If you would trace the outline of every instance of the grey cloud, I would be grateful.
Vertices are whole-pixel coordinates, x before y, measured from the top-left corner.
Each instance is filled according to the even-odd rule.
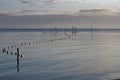
[[[0,15],[5,15],[12,16],[16,16],[20,15],[18,16],[22,15],[22,16],[26,15],[30,15],[31,12],[34,12],[38,10],[34,10],[30,9],[32,10],[28,9],[22,9],[20,10],[16,10],[12,12],[6,13],[0,13]]]
[[[22,10],[11,13],[14,15],[25,15],[26,13],[26,15],[34,12],[38,12],[40,10],[30,9],[22,9]]]
[[[21,3],[25,4],[29,4],[35,2],[35,0],[20,0]]]
[[[112,16],[120,15],[119,12],[120,14],[120,8],[110,8],[108,9],[84,9],[80,10],[75,14],[78,15],[114,15]]]
[[[45,27],[43,28],[48,27],[55,27],[53,26],[62,27],[71,27],[72,25],[76,25],[74,26],[85,28],[85,27],[89,28],[91,26],[89,25],[94,25],[94,27],[119,27],[120,23],[119,24],[120,18],[120,16],[106,16],[102,15],[98,16],[93,16],[81,15],[77,16],[65,15],[32,15],[16,16],[11,16],[13,15],[9,16],[8,14],[3,15],[5,14],[0,14],[0,28],[3,27],[8,27],[6,28],[10,27],[8,28],[12,27],[25,28],[23,27],[30,28],[28,27],[38,28]]]
[[[54,0],[42,0],[44,1],[38,0],[19,0],[22,4],[26,4],[30,5],[38,2],[39,1],[42,3],[48,4],[52,4],[56,1]]]
[[[20,2],[24,4],[25,3],[26,4],[27,3],[31,3],[27,1],[22,1]]]
[[[67,2],[65,1],[69,2],[74,1],[79,1],[80,2],[81,1],[82,2],[87,0],[17,0],[19,1],[23,4],[28,4],[30,6],[35,6],[35,3],[39,2],[44,4],[45,5],[50,5],[58,3],[59,4],[61,2]]]
[[[108,14],[108,15],[113,13],[112,10],[106,9],[84,9],[82,10],[78,10],[80,11],[76,14],[88,14],[93,15],[97,14],[102,15]]]
[[[90,12],[96,12],[94,13],[99,12],[105,12],[110,10],[107,9],[89,9],[85,10],[80,10],[80,12],[87,12],[85,13]]]
[[[12,15],[16,15],[14,16],[21,15],[42,15],[55,14],[66,14],[69,15],[74,13],[70,11],[61,11],[57,10],[59,11],[54,10],[56,11],[47,9],[46,10],[34,9],[20,9],[22,10],[14,11],[11,13],[7,13],[7,14]],[[6,13],[5,13],[5,14],[6,14]]]
[[[77,1],[81,2],[79,1],[83,2],[87,0],[45,0],[44,2],[47,4],[53,4],[61,2],[65,2],[65,1],[69,2],[73,1]]]
[[[55,1],[56,0],[47,0],[43,2],[51,3]]]

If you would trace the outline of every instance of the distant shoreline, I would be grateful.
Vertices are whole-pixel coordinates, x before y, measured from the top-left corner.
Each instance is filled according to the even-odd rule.
[[[0,32],[52,32],[50,31],[55,32],[66,32],[64,31],[69,32],[73,31],[80,32],[92,32],[90,31],[95,32],[120,32],[120,28],[91,28],[93,29],[89,28],[78,28],[74,29],[70,28],[0,28]]]

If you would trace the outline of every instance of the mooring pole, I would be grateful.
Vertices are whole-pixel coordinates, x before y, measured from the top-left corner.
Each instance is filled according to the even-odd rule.
[[[19,59],[20,53],[19,52],[19,48],[17,48],[17,70],[19,73]]]

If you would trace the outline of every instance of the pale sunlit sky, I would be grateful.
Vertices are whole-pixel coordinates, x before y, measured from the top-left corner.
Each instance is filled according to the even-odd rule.
[[[84,28],[88,28],[92,25],[97,28],[120,28],[120,0],[0,0],[0,28],[38,28],[55,27],[53,26],[60,27],[70,27],[73,25],[77,27]]]

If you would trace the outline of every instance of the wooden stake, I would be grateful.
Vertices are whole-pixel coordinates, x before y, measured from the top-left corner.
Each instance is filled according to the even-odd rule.
[[[17,70],[19,73],[19,48],[17,48]]]

